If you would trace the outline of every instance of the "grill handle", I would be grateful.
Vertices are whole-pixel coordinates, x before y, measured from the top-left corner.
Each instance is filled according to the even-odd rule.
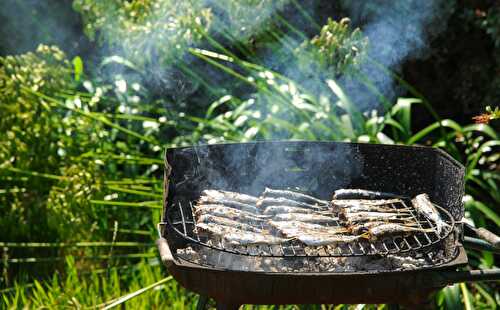
[[[481,228],[476,229],[476,232],[479,237],[484,240],[488,242],[494,247],[498,249],[500,249],[500,237],[496,235],[492,232],[486,229],[481,227]]]
[[[470,282],[493,281],[500,281],[500,269],[491,269],[489,270],[479,270],[457,271],[444,271],[431,274],[431,277],[434,278],[432,282],[440,286],[444,286],[462,282]]]
[[[484,250],[498,253],[500,250],[500,237],[485,228],[481,227],[480,228],[476,228],[471,225],[464,223],[465,232],[473,235],[478,237],[480,239],[465,236],[464,241],[464,245],[468,245],[474,249]]]
[[[173,265],[174,265],[174,260],[166,239],[162,237],[160,237],[156,242],[157,246],[159,250],[160,256],[162,262],[167,268]]]
[[[465,236],[463,242],[464,247],[468,249],[472,249],[482,251],[486,251],[498,254],[500,254],[500,247],[496,247],[489,243],[481,239],[470,237]]]

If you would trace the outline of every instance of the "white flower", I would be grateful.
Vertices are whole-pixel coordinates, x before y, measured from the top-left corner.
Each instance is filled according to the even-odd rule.
[[[140,101],[140,97],[138,96],[131,96],[130,99],[131,102],[135,103],[139,103]]]
[[[235,121],[234,124],[236,127],[240,127],[242,125],[248,120],[248,116],[244,115],[239,116]]]
[[[118,92],[125,93],[127,90],[127,84],[125,80],[121,79],[116,81],[115,80],[115,85],[118,91]]]
[[[256,136],[259,130],[257,127],[254,127],[250,128],[245,132],[244,137],[248,139],[252,139],[255,135]]]
[[[93,86],[91,82],[87,80],[88,81],[84,81],[83,84],[83,86],[88,92],[93,93],[94,89],[93,90]]]
[[[132,87],[133,90],[138,91],[139,91],[141,87],[140,84],[136,83],[133,83],[131,87]]]
[[[80,110],[82,107],[82,103],[79,97],[77,97],[74,99],[74,103],[75,107],[79,108]]]
[[[159,123],[151,121],[144,121],[143,124],[143,128],[148,129],[154,129],[154,130],[158,129],[160,125],[159,124]]]
[[[111,194],[104,196],[104,200],[108,201],[111,200],[118,198],[118,194],[116,193],[112,193],[114,194]]]

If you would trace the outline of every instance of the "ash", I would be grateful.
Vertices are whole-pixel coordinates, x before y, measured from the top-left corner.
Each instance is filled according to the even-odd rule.
[[[455,242],[449,241],[439,248],[429,249],[425,251],[413,251],[399,254],[356,256],[334,257],[289,257],[249,256],[222,251],[195,244],[176,250],[176,258],[198,265],[223,269],[237,271],[268,272],[323,272],[339,273],[352,272],[399,271],[419,269],[427,267],[433,267],[447,262],[454,258]],[[305,249],[309,255],[318,255],[317,249]]]

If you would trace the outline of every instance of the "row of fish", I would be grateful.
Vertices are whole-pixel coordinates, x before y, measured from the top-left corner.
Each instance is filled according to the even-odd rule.
[[[426,194],[417,195],[412,201],[412,208],[404,207],[401,198],[395,195],[361,190],[337,190],[331,201],[322,200],[305,194],[287,190],[278,190],[266,188],[260,197],[233,192],[216,190],[205,190],[194,207],[194,214],[197,233],[216,237],[234,245],[276,245],[292,240],[298,240],[309,246],[334,245],[340,243],[347,243],[362,239],[374,240],[389,234],[404,234],[414,232],[435,232],[439,234],[446,225]],[[435,228],[422,228],[416,220],[412,212],[419,213],[435,224]]]

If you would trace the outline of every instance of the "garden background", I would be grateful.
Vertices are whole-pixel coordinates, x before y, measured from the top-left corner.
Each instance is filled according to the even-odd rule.
[[[161,209],[163,150],[168,147],[208,143],[278,139],[326,140],[394,144],[418,144],[439,147],[467,166],[465,206],[467,222],[497,232],[500,225],[499,156],[498,126],[500,94],[500,2],[483,0],[325,1],[275,0],[108,0],[3,0],[0,4],[0,308],[100,308],[116,304],[128,308],[194,309],[198,297],[180,287],[160,264],[154,242]],[[436,294],[432,304],[439,309],[496,309],[500,301],[498,283],[460,284],[447,287]],[[494,254],[470,250],[469,257],[472,267],[488,269],[497,266]],[[386,305],[312,305],[319,309],[383,309]]]

